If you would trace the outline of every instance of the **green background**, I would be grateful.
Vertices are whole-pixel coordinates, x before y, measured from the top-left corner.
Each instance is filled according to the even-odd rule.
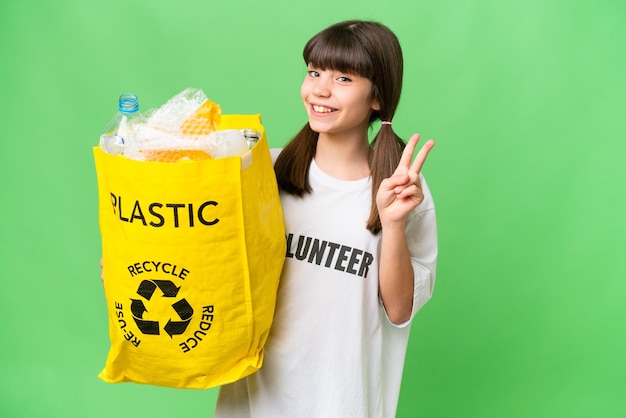
[[[405,87],[393,128],[405,138],[415,131],[438,141],[424,168],[436,201],[440,234],[440,257],[435,295],[413,322],[398,417],[626,417],[626,222],[624,218],[626,166],[626,4],[621,0],[455,0],[235,1],[183,0],[99,1],[71,0],[4,0],[0,6],[1,199],[0,236],[1,306],[0,417],[212,417],[217,391],[178,390],[132,384],[110,385],[97,379],[108,352],[106,309],[99,277],[100,238],[97,221],[96,180],[91,148],[114,111],[119,93],[136,92],[144,109],[157,107],[188,86],[200,88],[227,113],[261,113],[272,146],[282,146],[306,120],[298,92],[305,70],[300,51],[308,38],[327,25],[350,17],[380,20],[398,33],[406,55]]]

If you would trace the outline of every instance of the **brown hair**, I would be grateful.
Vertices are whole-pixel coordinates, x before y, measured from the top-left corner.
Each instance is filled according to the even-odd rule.
[[[371,112],[370,124],[376,120],[391,121],[398,105],[402,88],[403,60],[401,48],[395,34],[385,26],[377,22],[354,20],[350,20],[332,25],[311,38],[305,46],[303,56],[305,63],[321,69],[331,69],[358,75],[369,79],[372,83],[372,96],[380,106],[380,110]],[[284,191],[293,195],[300,196],[313,192],[307,177],[311,162],[315,155],[318,136],[307,123],[286,146],[274,164],[279,187]],[[399,162],[405,142],[395,134],[390,124],[383,124],[371,144],[373,151],[369,164],[372,178],[372,201],[370,215],[366,226],[374,235],[382,229],[375,200],[377,191],[382,180],[392,175]]]

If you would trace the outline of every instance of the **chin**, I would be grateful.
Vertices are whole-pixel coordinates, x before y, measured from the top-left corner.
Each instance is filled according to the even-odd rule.
[[[316,120],[312,120],[310,117],[308,122],[310,127],[314,132],[321,133],[328,133],[330,130],[330,126],[329,128],[328,124],[322,123]]]

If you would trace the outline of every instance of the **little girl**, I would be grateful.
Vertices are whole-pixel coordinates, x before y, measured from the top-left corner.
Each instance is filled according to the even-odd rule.
[[[402,52],[396,36],[386,27],[378,23],[365,21],[346,21],[329,27],[316,35],[306,44],[303,54],[308,71],[301,88],[301,94],[309,121],[276,158],[275,165],[287,231],[287,253],[279,291],[274,323],[266,346],[263,367],[254,374],[220,389],[216,418],[289,418],[374,418],[395,416],[411,320],[432,295],[437,254],[437,234],[433,200],[420,170],[434,142],[426,142],[411,165],[411,160],[419,135],[414,135],[406,145],[392,130],[392,120],[400,98],[403,69]],[[371,145],[368,140],[368,128],[377,120],[381,120],[381,128]]]

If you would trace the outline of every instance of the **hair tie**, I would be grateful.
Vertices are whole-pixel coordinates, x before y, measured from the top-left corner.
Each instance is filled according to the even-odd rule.
[[[392,122],[390,121],[381,121],[381,124],[384,125],[392,125]]]

